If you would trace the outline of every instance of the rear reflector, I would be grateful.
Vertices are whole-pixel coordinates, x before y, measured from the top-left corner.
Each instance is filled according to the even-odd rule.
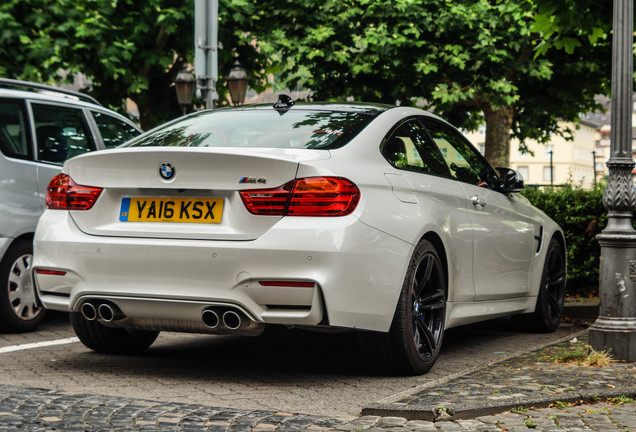
[[[94,204],[102,191],[102,188],[78,185],[66,174],[59,174],[50,181],[47,191],[46,202],[47,208],[51,209],[68,210],[89,210]]]
[[[47,269],[36,269],[36,274],[47,275],[62,276],[66,275],[66,271],[53,270]]]
[[[259,281],[260,286],[266,286],[289,287],[314,287],[314,282],[308,282],[286,281]]]
[[[360,192],[356,185],[347,179],[336,177],[314,177],[294,180],[278,188],[253,190],[239,192],[246,207],[250,213],[258,215],[299,216],[344,216],[352,213],[357,206],[360,196]]]

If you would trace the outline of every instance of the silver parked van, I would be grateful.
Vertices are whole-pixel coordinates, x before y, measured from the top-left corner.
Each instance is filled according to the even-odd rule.
[[[49,182],[60,170],[65,160],[85,152],[116,147],[141,133],[140,129],[128,119],[103,107],[91,97],[80,93],[29,82],[0,78],[0,331],[16,332],[33,330],[44,318],[45,310],[37,306],[30,272],[33,252],[32,239],[37,222],[45,207],[45,198]]]

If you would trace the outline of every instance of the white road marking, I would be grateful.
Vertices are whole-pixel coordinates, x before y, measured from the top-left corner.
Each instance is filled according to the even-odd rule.
[[[18,351],[51,346],[62,345],[74,343],[79,342],[79,338],[75,337],[70,338],[62,339],[47,341],[32,343],[17,345],[9,346],[0,348],[0,354]]]

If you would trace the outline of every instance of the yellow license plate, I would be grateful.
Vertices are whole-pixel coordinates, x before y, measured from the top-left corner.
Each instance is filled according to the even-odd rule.
[[[191,198],[144,198],[126,197],[122,199],[119,220],[123,222],[164,222],[187,223],[220,223],[223,209],[223,199]]]

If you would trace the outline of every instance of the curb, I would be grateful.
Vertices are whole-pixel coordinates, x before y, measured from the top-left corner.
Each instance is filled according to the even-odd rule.
[[[558,403],[571,404],[577,404],[603,401],[607,399],[623,396],[636,397],[636,389],[626,386],[605,391],[597,392],[591,391],[563,393],[557,398],[548,398],[527,396],[512,398],[506,402],[492,403],[488,406],[466,406],[450,404],[445,405],[452,417],[448,418],[449,421],[460,419],[465,420],[473,419],[484,416],[500,414],[513,409],[522,407],[527,408],[547,408]],[[411,420],[436,421],[437,416],[436,412],[439,406],[428,406],[415,409],[404,406],[399,406],[389,404],[373,403],[362,409],[362,416],[370,415],[384,417],[401,417]]]
[[[600,304],[599,299],[582,299],[580,300],[566,300],[564,307],[564,316],[572,320],[595,320],[599,316]]]
[[[566,364],[550,363],[538,363],[534,360],[539,352],[558,352],[562,345],[576,343],[583,345],[588,341],[587,329],[578,333],[579,342],[566,340],[530,350],[525,354],[448,377],[433,384],[411,389],[410,395],[402,394],[397,398],[369,404],[362,409],[362,415],[403,417],[409,420],[440,421],[461,419],[465,420],[498,414],[518,408],[561,408],[560,404],[578,404],[602,401],[623,396],[632,398],[636,396],[636,366],[621,361],[601,368],[571,367]]]

